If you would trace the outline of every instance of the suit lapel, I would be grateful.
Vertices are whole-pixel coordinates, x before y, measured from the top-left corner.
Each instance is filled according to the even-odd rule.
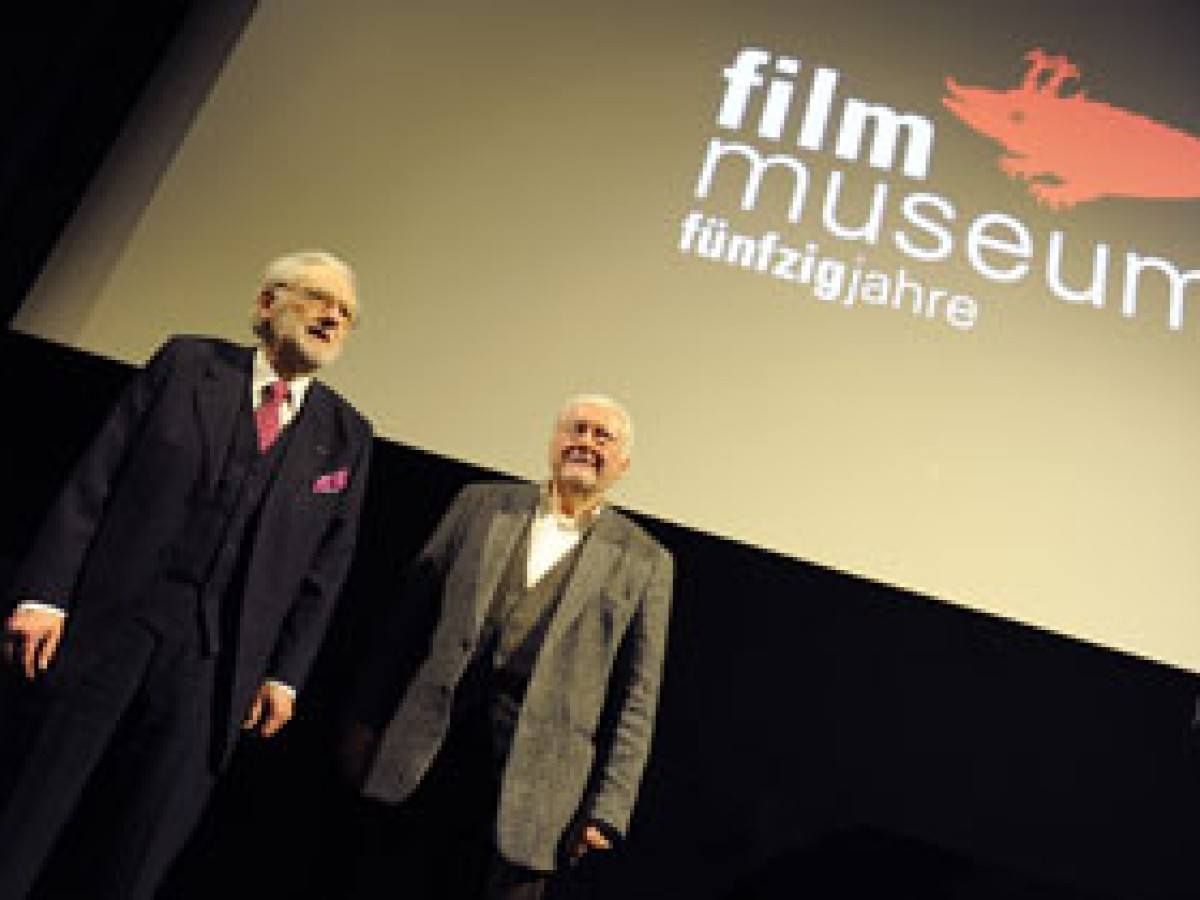
[[[280,463],[279,482],[290,483],[297,477],[304,477],[324,471],[324,462],[330,451],[330,444],[334,434],[334,412],[329,393],[318,382],[313,382],[298,414],[289,427],[293,431],[284,449],[284,457]]]
[[[291,433],[280,439],[284,444],[276,448],[283,454],[263,493],[261,518],[262,526],[254,533],[251,554],[251,568],[247,576],[246,596],[255,595],[260,569],[254,560],[280,558],[296,530],[310,527],[321,520],[308,516],[293,515],[290,507],[295,503],[300,486],[306,487],[315,474],[324,471],[325,458],[329,453],[334,431],[335,416],[331,394],[314,381],[298,414],[286,429]],[[250,615],[253,604],[245,603],[242,612],[243,617]]]
[[[213,356],[202,373],[195,397],[198,418],[203,441],[208,483],[213,486],[220,476],[226,453],[231,445],[237,416],[248,396],[252,351],[239,347],[235,359]]]
[[[283,455],[278,464],[278,468],[267,489],[264,504],[264,522],[280,521],[268,508],[287,500],[293,487],[312,479],[317,474],[325,471],[325,465],[335,433],[335,418],[331,395],[317,382],[313,382],[296,417],[288,426],[289,433],[280,449]]]
[[[498,509],[489,524],[482,555],[474,602],[474,623],[477,630],[481,628],[500,579],[523,530],[531,520],[538,497],[535,492],[527,504],[523,502],[513,508]]]
[[[545,645],[552,645],[559,635],[582,611],[598,586],[605,584],[624,551],[626,532],[621,518],[609,508],[602,510],[588,535],[584,538],[576,565],[565,587],[558,611],[553,618],[545,639]]]

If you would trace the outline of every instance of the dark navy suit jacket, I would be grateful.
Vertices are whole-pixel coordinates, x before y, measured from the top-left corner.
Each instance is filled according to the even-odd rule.
[[[70,653],[73,643],[103,638],[105,629],[141,603],[153,602],[152,585],[171,568],[189,569],[188,545],[178,539],[183,526],[194,519],[197,504],[209,502],[234,438],[238,414],[247,415],[253,349],[210,338],[178,337],[169,340],[130,382],[53,505],[11,585],[10,606],[25,601],[52,603],[68,610],[66,637],[59,653]],[[245,546],[219,548],[221,553],[244,552],[244,577],[238,579],[237,624],[230,653],[231,677],[223,705],[228,721],[213,723],[218,733],[233,738],[261,681],[272,677],[299,689],[312,665],[351,561],[366,482],[371,445],[371,426],[343,398],[315,381],[289,431],[278,468],[263,495]]]

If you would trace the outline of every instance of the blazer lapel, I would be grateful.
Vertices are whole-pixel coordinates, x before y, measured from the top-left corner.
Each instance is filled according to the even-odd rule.
[[[482,555],[473,608],[475,629],[481,628],[498,584],[522,531],[531,520],[536,499],[535,494],[530,505],[511,509],[501,509],[496,512],[489,525]]]
[[[282,450],[284,455],[279,464],[279,468],[268,490],[267,504],[281,494],[276,488],[284,487],[283,496],[287,494],[287,486],[302,482],[325,470],[325,459],[330,453],[331,441],[335,434],[334,413],[329,393],[317,382],[312,382],[303,404],[296,417],[287,427],[291,432]]]
[[[297,529],[311,528],[315,523],[324,524],[314,517],[293,515],[289,507],[295,503],[297,491],[307,487],[314,474],[324,470],[324,463],[335,434],[334,423],[335,417],[330,394],[314,381],[298,414],[288,426],[289,433],[280,449],[284,453],[262,496],[261,526],[255,532],[251,554],[251,569],[247,576],[247,596],[256,592],[261,570],[257,560],[282,557]],[[243,606],[242,617],[249,615],[254,604],[247,603]]]
[[[248,392],[252,355],[253,351],[241,348],[235,361],[216,356],[209,360],[196,390],[195,399],[202,438],[209,485],[214,485],[220,476],[226,453],[231,445],[237,415],[242,410],[245,397],[239,396],[240,392]]]
[[[590,533],[584,538],[574,570],[565,587],[558,612],[554,616],[546,636],[544,646],[552,645],[559,635],[582,611],[598,586],[605,584],[611,571],[617,564],[624,551],[626,532],[621,519],[611,509],[603,509],[593,525]]]

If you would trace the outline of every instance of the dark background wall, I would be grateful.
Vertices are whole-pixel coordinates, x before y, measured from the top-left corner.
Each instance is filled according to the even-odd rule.
[[[563,890],[566,896],[656,897],[1180,898],[1197,897],[1194,856],[1200,841],[1200,760],[1192,721],[1198,685],[1194,675],[640,516],[676,555],[679,573],[658,739],[629,847]],[[379,442],[360,551],[342,607],[296,721],[279,742],[244,747],[165,894],[195,899],[236,884],[234,896],[297,896],[316,862],[336,866],[353,812],[334,771],[333,741],[340,699],[374,615],[395,597],[396,574],[419,547],[457,487],[491,473],[406,446]],[[95,1],[31,9],[0,62],[0,290],[6,319],[15,311],[145,84],[194,8],[181,0],[128,4]],[[0,526],[0,570],[6,576],[49,499],[130,373],[126,366],[7,331],[0,334],[0,374],[6,387],[1,458],[6,489]]]

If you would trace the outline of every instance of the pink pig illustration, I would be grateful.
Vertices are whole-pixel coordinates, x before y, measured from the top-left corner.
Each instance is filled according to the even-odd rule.
[[[998,164],[1005,173],[1028,182],[1030,193],[1043,205],[1058,209],[1107,196],[1152,199],[1200,198],[1200,139],[1142,115],[1087,98],[1082,91],[1067,95],[1062,92],[1065,81],[1080,79],[1079,70],[1070,60],[1035,49],[1025,55],[1030,67],[1019,86],[1009,89],[962,86],[950,76],[945,80],[949,95],[942,100],[945,106],[972,129],[999,142],[1006,152]]]

